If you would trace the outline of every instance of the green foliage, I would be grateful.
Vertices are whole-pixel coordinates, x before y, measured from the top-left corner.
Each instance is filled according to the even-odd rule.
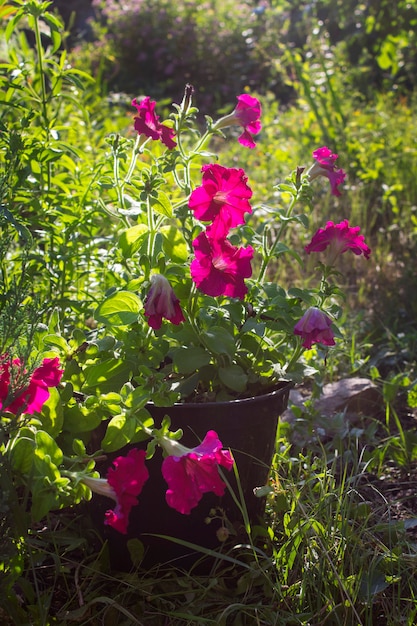
[[[90,262],[100,238],[103,216],[97,206],[97,188],[95,179],[104,164],[97,159],[102,156],[98,151],[108,130],[106,121],[101,114],[100,102],[91,77],[84,72],[69,65],[65,51],[57,52],[61,39],[61,23],[50,13],[32,3],[23,3],[9,22],[6,34],[8,60],[3,62],[0,69],[0,83],[5,94],[0,119],[4,152],[2,157],[4,217],[32,247],[26,269],[27,273],[38,285],[37,293],[46,312],[56,305],[64,308],[69,305],[88,316],[91,311],[91,301],[88,295],[90,283],[104,272]],[[35,50],[30,47],[24,32],[17,27],[26,20],[34,33],[37,45]],[[46,47],[41,44],[41,29],[45,31]]]

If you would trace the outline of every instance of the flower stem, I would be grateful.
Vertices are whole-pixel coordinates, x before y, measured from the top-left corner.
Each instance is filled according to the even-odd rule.
[[[297,363],[300,357],[304,350],[304,349],[301,343],[301,339],[297,337],[297,345],[291,358],[287,364],[286,369],[287,372],[291,372],[292,367]]]
[[[284,218],[281,222],[277,235],[269,250],[264,254],[259,274],[257,280],[258,284],[261,284],[263,281],[269,264],[275,253],[277,246],[281,239],[284,233],[288,226],[289,220],[288,219],[291,215],[298,197],[298,195],[294,194],[286,212]],[[264,236],[264,249],[267,250],[267,243],[266,239],[269,231],[267,230]]]

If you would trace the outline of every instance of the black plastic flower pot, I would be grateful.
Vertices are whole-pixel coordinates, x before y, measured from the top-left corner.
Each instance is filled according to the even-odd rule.
[[[189,542],[207,549],[218,549],[224,539],[224,528],[228,529],[229,541],[242,542],[247,540],[244,530],[244,517],[234,498],[245,508],[251,525],[261,524],[265,509],[265,498],[256,496],[253,491],[267,483],[275,447],[278,419],[287,406],[291,383],[284,382],[272,392],[261,396],[217,403],[186,403],[165,407],[147,406],[158,428],[166,414],[170,416],[171,430],[182,429],[184,433],[180,443],[190,448],[197,446],[209,430],[215,430],[224,448],[230,448],[235,459],[238,476],[237,480],[233,471],[222,470],[232,490],[226,489],[224,496],[219,497],[212,493],[205,493],[197,507],[188,515],[184,515],[169,507],[165,498],[167,485],[161,473],[162,451],[158,448],[153,458],[146,462],[149,472],[149,478],[138,498],[138,505],[131,510],[127,536],[103,524],[105,511],[114,505],[109,499],[94,495],[89,507],[93,518],[103,537],[108,540],[111,568],[124,571],[131,569],[133,565],[128,547],[128,540],[137,538],[144,544],[143,568],[175,560],[175,565],[187,567],[201,557],[202,553],[188,548],[169,539],[163,539],[153,535],[161,535]],[[108,457],[107,467],[115,457],[126,454],[132,447],[146,447],[146,443],[127,446]],[[106,466],[100,466],[100,471],[105,474]]]

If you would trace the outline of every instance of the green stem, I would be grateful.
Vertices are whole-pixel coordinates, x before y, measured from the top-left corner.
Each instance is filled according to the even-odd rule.
[[[138,154],[143,148],[149,139],[142,136],[138,134],[135,141],[128,170],[123,182],[123,186],[130,182],[136,163]]]
[[[181,155],[184,169],[183,181],[180,181],[178,175],[177,176],[174,170],[174,176],[178,187],[188,194],[192,191],[191,186],[191,163],[194,158],[199,155],[200,151],[204,148],[205,144],[213,133],[207,129],[204,134],[200,138],[194,148],[187,154],[182,145],[181,135],[179,132],[177,136],[178,142],[178,148]]]
[[[35,39],[37,51],[38,61],[38,68],[41,86],[41,95],[42,115],[47,136],[48,140],[50,134],[48,114],[47,107],[47,101],[46,88],[45,77],[43,67],[43,51],[38,18],[34,16],[34,23]]]
[[[148,244],[147,251],[151,266],[151,268],[154,264],[154,251],[156,235],[156,232],[154,216],[149,196],[148,195],[146,199],[147,213],[147,221],[149,229]]]
[[[34,28],[38,62],[38,68],[41,90],[41,103],[43,124],[46,135],[46,149],[49,145],[50,137],[50,121],[48,115],[46,84],[43,59],[44,59],[40,30],[39,25],[39,20],[37,16],[33,16]],[[48,196],[51,185],[51,162],[47,160],[46,167],[46,175],[47,181],[46,192]]]
[[[288,226],[288,219],[291,215],[299,195],[293,195],[291,201],[285,214],[285,219],[281,221],[281,225],[280,226],[276,237],[268,252],[265,253],[257,280],[258,284],[262,284],[269,264],[275,253],[278,244],[283,234]],[[268,232],[267,228],[264,237],[264,242],[263,249],[267,251],[267,240]]]
[[[126,210],[124,188],[130,181],[134,171],[137,159],[137,156],[141,147],[145,145],[147,139],[138,134],[135,141],[132,151],[128,170],[123,179],[121,179],[120,172],[119,147],[118,146],[118,137],[117,135],[112,149],[114,157],[113,158],[113,175],[119,206],[122,210]],[[127,227],[130,227],[130,223],[128,217],[125,215],[120,215],[120,217]]]
[[[287,372],[291,372],[292,367],[297,363],[300,357],[304,350],[303,346],[301,344],[301,340],[302,339],[298,338],[298,344],[295,350],[293,355],[287,365],[286,370]]]

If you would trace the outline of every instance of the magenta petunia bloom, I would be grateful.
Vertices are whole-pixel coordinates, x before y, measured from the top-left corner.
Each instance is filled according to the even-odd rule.
[[[219,129],[234,125],[242,126],[244,130],[237,140],[244,146],[252,149],[257,145],[252,137],[261,131],[262,125],[260,119],[262,111],[260,101],[256,98],[247,94],[242,94],[237,97],[238,103],[233,112],[218,120],[212,128]]]
[[[226,486],[219,474],[218,467],[221,466],[230,471],[233,466],[234,461],[230,452],[222,449],[222,444],[215,431],[208,431],[202,443],[193,449],[188,449],[176,441],[165,439],[159,442],[169,455],[164,460],[162,464],[162,474],[168,485],[166,493],[166,498],[168,505],[183,514],[189,514],[194,507],[198,505],[204,493],[212,492],[219,496],[223,496]]]
[[[371,252],[370,248],[365,244],[364,236],[359,234],[361,227],[350,227],[347,218],[341,222],[335,225],[332,221],[327,222],[326,227],[317,231],[312,238],[311,242],[304,248],[309,255],[312,252],[320,252],[324,250],[329,246],[331,250],[331,259],[333,261],[341,254],[350,249],[354,254],[358,255],[363,254],[367,260],[369,259]]]
[[[198,288],[204,293],[211,296],[226,296],[243,299],[248,292],[244,280],[252,275],[251,261],[254,253],[253,247],[241,248],[234,247],[227,239],[211,239],[209,227],[205,232],[200,233],[193,243],[196,257],[192,262],[190,268],[192,278]]]
[[[317,176],[324,176],[328,178],[330,182],[332,195],[340,196],[341,194],[338,188],[344,181],[346,177],[346,174],[343,169],[336,169],[335,163],[338,157],[338,155],[331,152],[330,148],[322,147],[313,152],[313,156],[315,162],[308,172],[310,181],[314,180]]]
[[[315,307],[310,307],[304,314],[294,327],[294,334],[301,336],[304,340],[302,346],[308,349],[311,349],[313,343],[320,343],[329,346],[335,345],[334,334],[331,328],[332,321],[330,317],[326,315],[323,311]]]
[[[145,465],[146,451],[135,449],[130,450],[125,457],[121,456],[116,458],[113,462],[113,467],[108,470],[107,477],[107,482],[112,491],[100,491],[104,495],[108,495],[116,500],[116,505],[115,509],[106,511],[105,516],[105,524],[109,525],[121,533],[126,534],[128,526],[130,512],[132,507],[138,503],[137,498],[149,476],[149,472]],[[86,483],[94,490],[90,482]]]
[[[227,168],[215,163],[202,166],[202,185],[193,191],[189,199],[189,207],[193,212],[196,218],[203,221],[212,222],[217,237],[226,237],[230,229],[245,222],[244,213],[252,213],[252,209],[248,200],[252,197],[252,191],[247,183],[247,178],[243,169]]]
[[[28,379],[26,371],[21,361],[17,358],[10,361],[7,355],[0,356],[0,407],[3,411],[7,411],[16,414],[21,412],[30,415],[41,411],[44,404],[48,399],[50,395],[49,388],[57,386],[62,378],[63,370],[59,368],[60,363],[58,357],[54,358],[45,358],[40,366],[35,369]]]
[[[163,318],[168,319],[172,324],[178,325],[185,320],[179,301],[174,292],[168,280],[162,274],[154,274],[151,278],[151,286],[144,304],[145,315],[148,319],[149,326],[156,330],[161,327]]]
[[[138,103],[136,97],[132,102],[132,106],[136,107],[139,115],[134,117],[135,121],[134,126],[135,130],[141,135],[144,135],[154,140],[161,140],[164,145],[169,149],[173,149],[176,145],[176,143],[173,139],[175,133],[173,129],[159,122],[159,117],[155,112],[156,102],[151,100],[149,96],[147,96]]]

